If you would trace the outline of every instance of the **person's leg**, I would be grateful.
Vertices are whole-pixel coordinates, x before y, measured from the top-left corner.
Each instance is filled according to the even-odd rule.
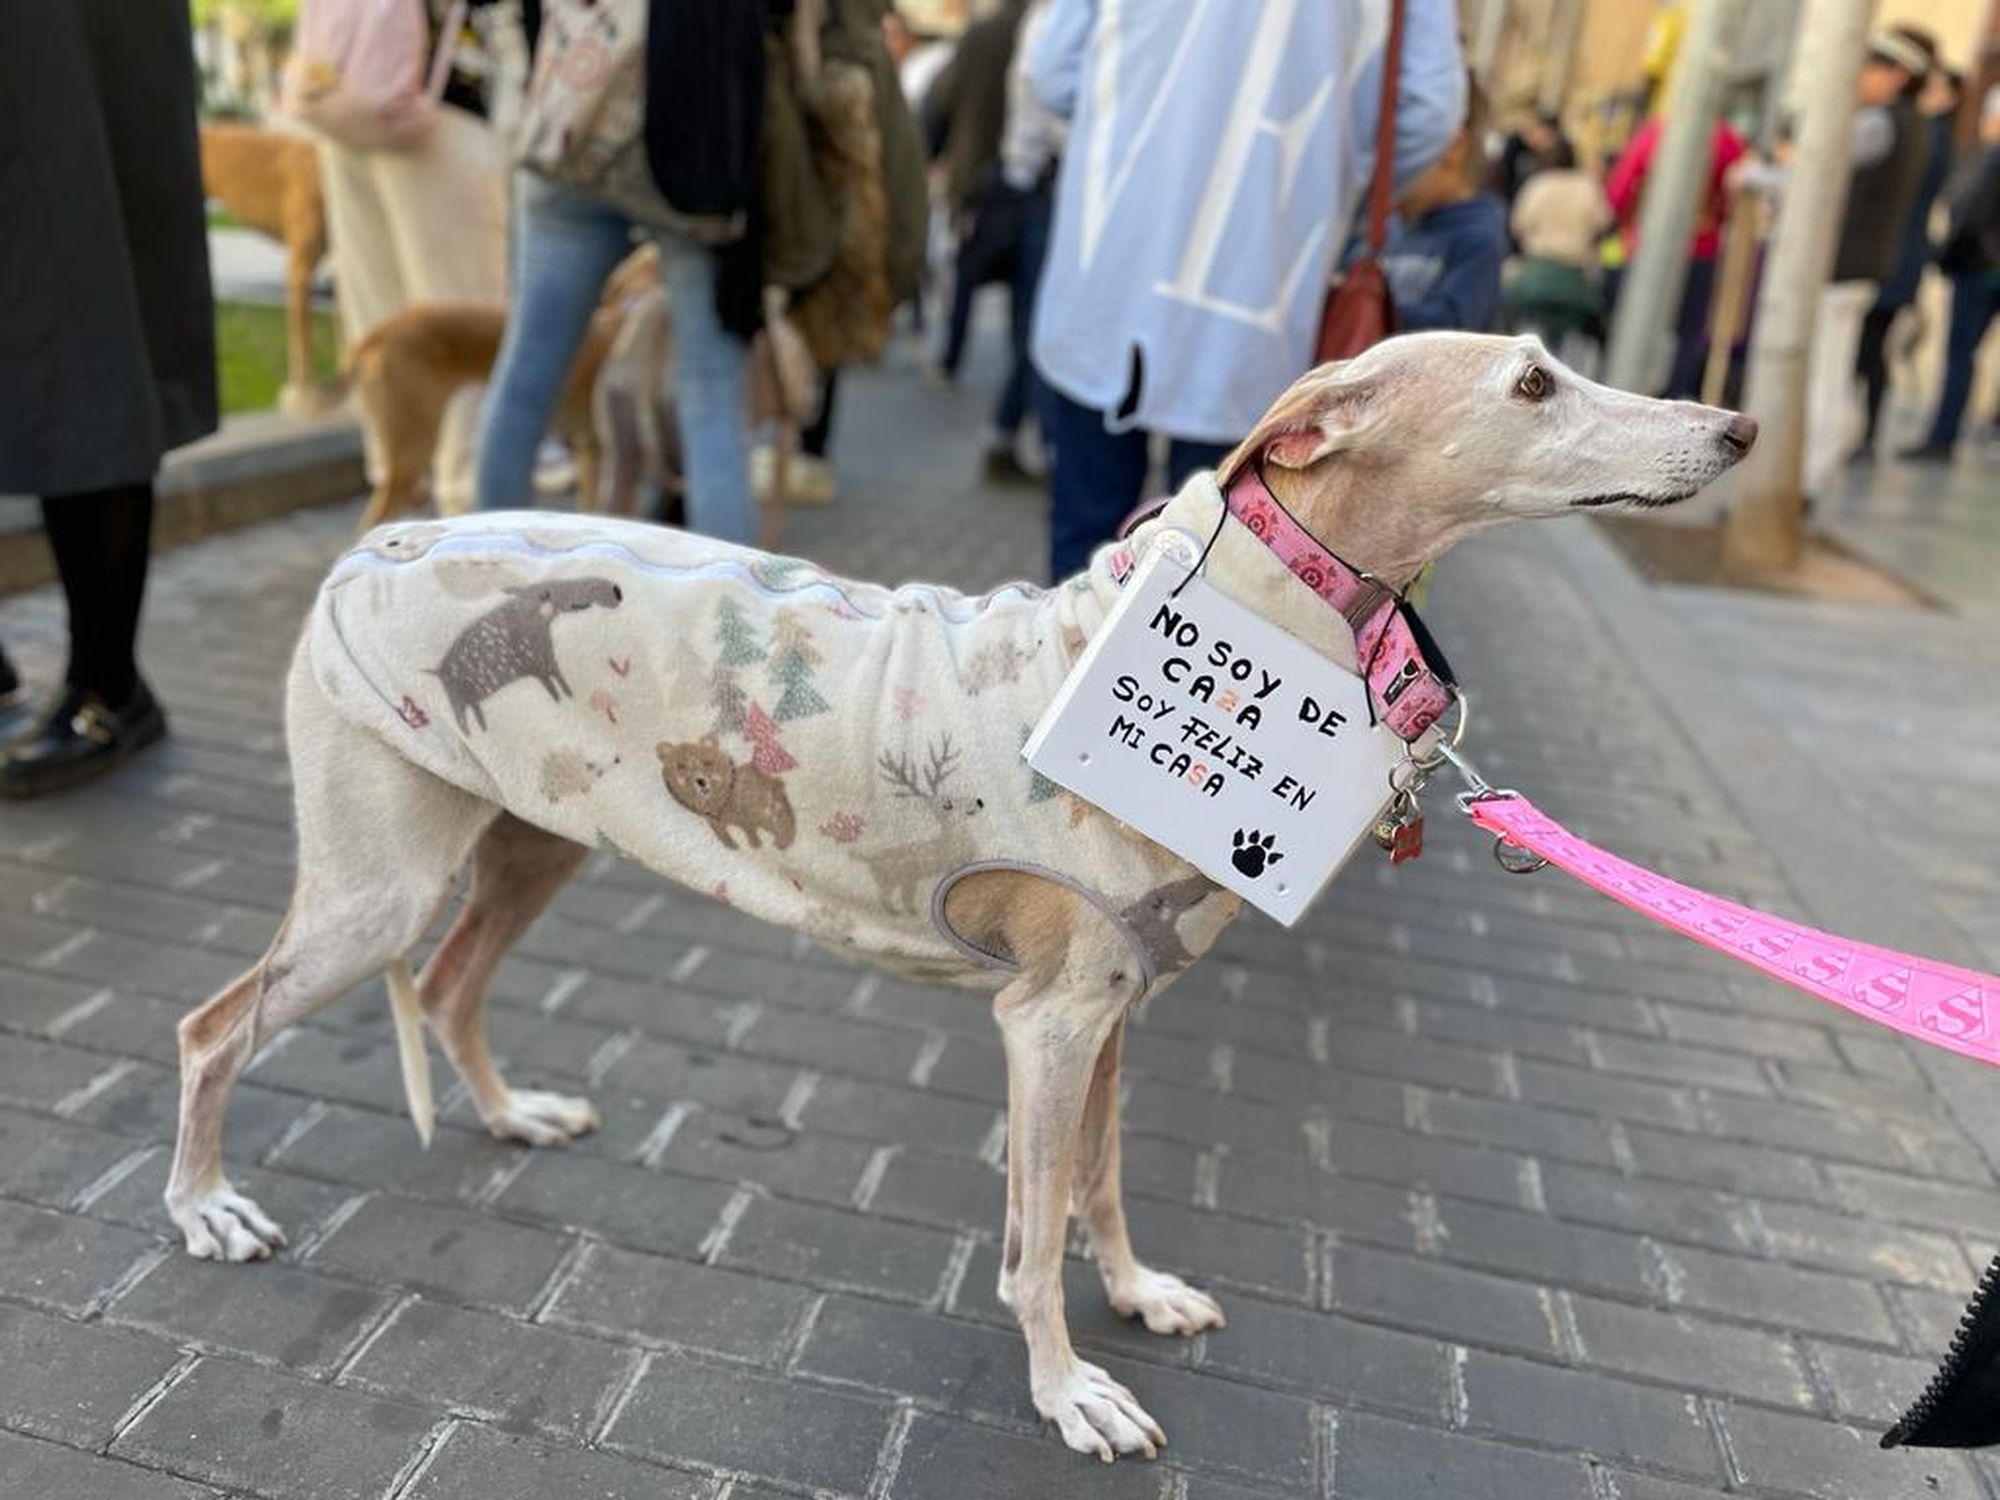
[[[1716,269],[1714,259],[1692,259],[1689,263],[1676,321],[1675,350],[1665,393],[1669,399],[1692,398],[1697,396],[1708,350],[1708,322]]]
[[[515,209],[518,257],[510,314],[482,416],[478,444],[476,496],[480,510],[524,508],[534,504],[533,475],[537,451],[608,275],[630,248],[630,226],[623,216],[607,205],[524,172],[517,177]]]
[[[801,453],[814,459],[824,460],[827,454],[837,395],[840,383],[840,370],[836,368],[825,373],[822,382],[822,398],[818,414],[810,425],[802,430],[800,440]]]
[[[956,378],[963,355],[974,297],[981,286],[1004,278],[1013,252],[1013,218],[1003,185],[996,182],[980,195],[967,236],[961,244],[954,271],[953,297],[941,367],[946,376]]]
[[[131,697],[138,684],[135,643],[148,570],[154,497],[151,481],[86,494],[46,498],[43,503],[44,522],[64,589],[70,624],[70,657],[65,679],[72,689],[97,695],[108,707],[118,708]]]
[[[64,686],[35,724],[7,745],[0,759],[0,797],[31,797],[91,780],[164,735],[167,721],[137,673],[135,643],[148,569],[153,505],[151,480],[93,492],[44,498],[43,516],[68,607],[71,652]]]
[[[716,256],[709,248],[683,236],[663,232],[657,237],[674,323],[676,393],[687,468],[689,529],[726,540],[754,544],[759,534],[759,519],[749,480],[746,424],[748,383],[747,344],[723,325],[716,304]]]
[[[414,149],[386,153],[378,170],[402,284],[411,303],[502,305],[507,301],[507,214],[506,165],[497,134],[483,119],[449,105],[439,110],[435,123]],[[433,466],[433,487],[443,511],[464,510],[472,501],[475,478],[475,436],[483,388],[473,387],[454,396],[440,425]]]
[[[1105,430],[1105,414],[1077,403],[1053,388],[1046,388],[1045,410],[1053,449],[1050,532],[1051,577],[1058,582],[1086,567],[1092,549],[1111,536],[1120,522],[1139,503],[1148,465],[1146,434],[1135,429],[1114,433]]]
[[[1040,193],[1025,193],[1003,187],[1009,198],[1012,223],[1013,274],[1009,285],[1011,366],[995,411],[993,448],[1015,462],[1013,466],[1018,472],[1017,437],[1034,404],[1035,375],[1029,352],[1039,282],[1046,249],[1047,212]]]
[[[1879,302],[1864,315],[1857,353],[1856,372],[1863,382],[1864,418],[1863,435],[1854,456],[1858,458],[1872,457],[1878,435],[1880,414],[1888,383],[1887,358],[1887,339],[1890,328],[1900,308],[1885,307]]]
[[[1952,276],[1952,301],[1943,386],[1938,407],[1923,449],[1947,454],[1956,442],[1973,387],[1977,352],[1995,312],[1995,293],[1989,278],[1983,274]]]
[[[1847,449],[1855,366],[1861,321],[1876,294],[1872,281],[1834,283],[1823,290],[1815,325],[1802,472],[1804,492],[1818,496]]]

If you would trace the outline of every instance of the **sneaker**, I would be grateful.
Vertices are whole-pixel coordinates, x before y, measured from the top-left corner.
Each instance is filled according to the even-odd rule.
[[[1950,463],[1953,451],[1950,446],[1927,442],[1899,450],[1896,456],[1900,461],[1923,463]]]
[[[66,686],[35,724],[0,750],[0,799],[27,799],[74,787],[98,778],[165,736],[168,722],[146,684],[139,682],[124,704],[114,709],[96,693]]]
[[[831,469],[824,459],[800,452],[792,454],[788,466],[785,503],[794,506],[819,506],[831,503],[836,496],[836,485]],[[775,479],[775,451],[767,446],[760,446],[751,453],[751,481],[753,493],[760,502],[768,501]]]

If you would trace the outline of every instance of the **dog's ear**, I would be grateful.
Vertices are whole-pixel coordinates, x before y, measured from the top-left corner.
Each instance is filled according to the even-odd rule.
[[[1300,379],[1284,392],[1222,466],[1221,477],[1224,484],[1245,465],[1263,458],[1285,468],[1306,469],[1329,455],[1355,444],[1371,425],[1376,408],[1376,381],[1352,372],[1349,362],[1322,366]]]

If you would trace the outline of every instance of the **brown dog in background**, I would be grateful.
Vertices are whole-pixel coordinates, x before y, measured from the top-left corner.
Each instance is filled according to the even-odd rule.
[[[350,352],[347,372],[381,469],[360,527],[364,531],[418,507],[446,408],[461,388],[489,380],[505,330],[506,310],[498,306],[440,304],[411,307],[373,328]],[[550,429],[569,443],[577,465],[578,493],[585,509],[596,496],[596,442],[591,396],[624,314],[609,304],[596,312],[569,372]]]
[[[239,222],[282,243],[287,255],[285,290],[287,378],[278,398],[281,410],[299,412],[327,406],[334,394],[313,375],[310,344],[310,302],[313,277],[329,246],[316,147],[309,136],[239,123],[205,122],[200,127],[200,159],[205,190]]]

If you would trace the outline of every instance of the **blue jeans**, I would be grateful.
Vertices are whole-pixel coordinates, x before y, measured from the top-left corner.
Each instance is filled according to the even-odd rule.
[[[1044,383],[1041,410],[1053,450],[1050,534],[1052,580],[1059,581],[1085,568],[1094,548],[1111,537],[1120,523],[1139,504],[1149,465],[1149,434],[1140,430],[1106,431],[1104,413],[1081,405]],[[1172,439],[1168,454],[1168,485],[1175,492],[1196,471],[1217,466],[1229,451],[1229,445]]]
[[[1976,356],[1986,331],[2000,309],[2000,275],[1989,271],[1978,271],[1951,276],[1952,300],[1944,379],[1939,403],[1927,440],[1927,446],[1947,448],[1955,445],[1974,382]]]
[[[610,273],[632,248],[634,225],[617,208],[523,170],[515,175],[513,229],[512,308],[485,407],[479,438],[477,497],[481,510],[532,506],[535,455]],[[677,234],[656,232],[673,318],[677,410],[686,460],[689,528],[723,539],[751,543],[759,530],[747,474],[747,345],[721,325],[715,302],[716,257],[711,249]]]

